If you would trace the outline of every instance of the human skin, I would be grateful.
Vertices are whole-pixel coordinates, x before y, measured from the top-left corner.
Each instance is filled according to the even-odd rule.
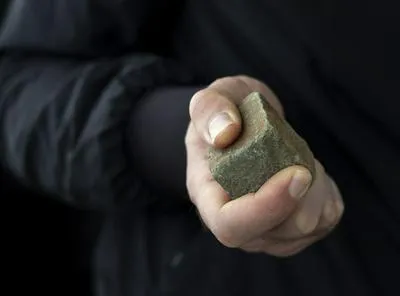
[[[254,91],[260,92],[283,118],[284,110],[277,97],[264,83],[247,76],[223,77],[215,81],[206,88],[199,91],[191,99],[189,110],[191,119],[185,139],[187,154],[187,187],[191,201],[196,207],[201,219],[205,225],[224,246],[231,248],[237,248],[250,252],[261,252],[280,257],[295,255],[330,233],[340,221],[344,211],[344,206],[341,194],[333,179],[327,174],[319,161],[314,158],[316,175],[313,181],[310,173],[305,167],[293,166],[280,171],[271,178],[256,192],[231,200],[228,195],[213,178],[210,171],[207,154],[210,147],[224,148],[232,144],[239,136],[241,129],[241,118],[237,107],[248,94]]]

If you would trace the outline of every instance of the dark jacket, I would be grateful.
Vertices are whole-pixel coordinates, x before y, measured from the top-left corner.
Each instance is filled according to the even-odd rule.
[[[74,206],[103,212],[107,217],[98,245],[94,266],[98,295],[345,295],[398,295],[399,291],[395,271],[400,262],[400,203],[397,189],[400,182],[400,130],[398,88],[400,77],[398,3],[394,1],[294,1],[290,0],[258,1],[161,1],[17,0],[7,2],[0,34],[0,159],[4,171],[35,192],[40,192]],[[285,108],[289,121],[309,143],[315,154],[337,182],[344,195],[346,214],[339,228],[330,236],[294,258],[282,260],[264,255],[251,255],[221,247],[210,234],[202,231],[194,210],[184,197],[184,158],[183,137],[187,119],[187,102],[196,89],[218,77],[244,73],[263,80],[277,93]],[[174,129],[167,123],[179,117]]]

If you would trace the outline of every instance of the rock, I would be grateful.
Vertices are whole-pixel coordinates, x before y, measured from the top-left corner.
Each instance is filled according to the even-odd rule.
[[[314,157],[307,144],[294,130],[286,120],[280,117],[270,104],[257,92],[253,92],[247,97],[239,107],[243,122],[241,134],[236,142],[227,148],[223,149],[210,148],[209,157],[210,170],[214,178],[233,199],[240,197],[246,194],[256,192],[268,179],[279,171],[287,167],[295,165],[301,165],[309,169],[313,177],[315,176]]]

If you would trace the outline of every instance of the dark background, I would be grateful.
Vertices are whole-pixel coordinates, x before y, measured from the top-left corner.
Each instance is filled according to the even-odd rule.
[[[1,266],[3,270],[1,278],[1,295],[21,295],[32,292],[42,295],[91,295],[91,286],[90,263],[95,239],[101,224],[101,217],[99,213],[78,210],[44,196],[36,195],[24,189],[8,176],[3,173],[0,176],[0,195],[2,203],[1,210]]]

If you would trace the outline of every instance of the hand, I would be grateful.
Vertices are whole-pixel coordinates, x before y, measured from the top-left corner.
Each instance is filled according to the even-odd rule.
[[[250,92],[259,91],[278,112],[283,117],[284,111],[275,94],[261,82],[246,76],[238,76],[219,79],[193,96],[190,105],[191,122],[188,128],[185,141],[187,152],[187,186],[190,197],[197,209],[204,223],[221,243],[227,247],[236,248],[251,252],[263,252],[276,256],[289,256],[297,253],[324,237],[337,225],[343,214],[344,207],[341,195],[334,181],[326,174],[322,165],[315,159],[316,177],[310,188],[311,174],[306,168],[298,166],[289,167],[279,172],[271,178],[255,193],[248,194],[233,201],[211,175],[207,158],[207,153],[210,146],[221,148],[227,147],[235,141],[241,130],[241,119],[237,106]]]

